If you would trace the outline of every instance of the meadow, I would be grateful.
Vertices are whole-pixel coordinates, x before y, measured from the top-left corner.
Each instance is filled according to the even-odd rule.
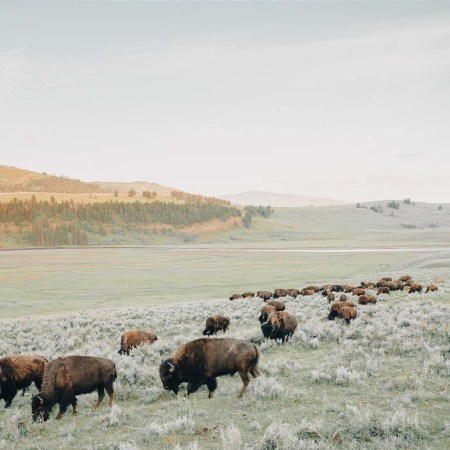
[[[119,248],[47,249],[0,252],[0,305],[2,318],[41,314],[52,314],[98,308],[137,306],[187,302],[228,297],[234,292],[242,292],[246,290],[270,290],[277,287],[293,287],[315,283],[324,283],[330,280],[387,270],[420,255],[413,253],[384,252],[374,253],[332,253],[267,252],[233,248],[224,249],[185,247],[154,248]]]
[[[94,394],[79,397],[78,416],[66,415],[59,421],[53,419],[44,424],[32,424],[30,420],[30,397],[35,391],[34,386],[23,397],[17,396],[10,410],[0,409],[0,449],[54,449],[69,448],[127,450],[153,448],[182,449],[350,449],[447,448],[450,441],[450,394],[448,390],[450,371],[450,253],[421,255],[382,269],[356,271],[350,276],[334,275],[327,280],[357,283],[363,278],[375,279],[382,275],[400,275],[406,272],[422,283],[438,282],[439,292],[431,294],[406,294],[399,292],[380,297],[378,305],[358,306],[358,318],[348,326],[339,320],[327,321],[328,303],[321,295],[286,300],[288,310],[298,318],[299,326],[292,340],[284,345],[263,339],[257,318],[262,301],[255,298],[231,302],[225,298],[183,303],[121,308],[108,308],[57,315],[1,319],[0,354],[25,353],[41,354],[49,358],[65,354],[85,354],[112,358],[117,366],[116,403],[111,410],[105,405],[95,412],[90,409],[95,400]],[[261,377],[252,380],[243,401],[236,398],[242,382],[237,375],[221,377],[214,399],[208,401],[206,389],[202,388],[188,398],[164,391],[158,376],[158,365],[181,343],[200,337],[207,316],[219,313],[231,317],[229,336],[247,339],[259,346]],[[139,348],[129,356],[118,356],[120,334],[131,327],[154,330],[159,340],[153,345]],[[287,277],[270,286],[302,286],[300,269],[296,268],[288,282]],[[326,276],[316,268],[317,281]],[[243,280],[240,291],[251,288]]]

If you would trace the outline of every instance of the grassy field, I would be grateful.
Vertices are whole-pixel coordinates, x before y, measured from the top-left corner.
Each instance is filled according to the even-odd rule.
[[[292,341],[284,345],[263,341],[257,317],[262,301],[255,299],[230,302],[223,298],[180,304],[155,305],[140,308],[104,309],[53,316],[1,320],[0,354],[25,353],[41,354],[49,358],[64,354],[100,355],[113,359],[117,364],[116,403],[111,410],[106,405],[94,412],[90,409],[96,395],[79,396],[78,416],[65,415],[61,421],[51,420],[44,424],[31,424],[30,419],[30,397],[35,391],[34,387],[23,397],[17,396],[10,410],[0,409],[0,449],[58,449],[67,448],[131,450],[136,449],[258,449],[262,450],[321,449],[447,449],[450,441],[450,394],[448,390],[450,369],[450,257],[449,253],[423,255],[401,262],[392,260],[387,266],[365,265],[361,261],[331,260],[298,262],[293,259],[288,263],[269,255],[263,263],[264,272],[256,263],[243,259],[235,270],[242,275],[239,288],[302,285],[302,281],[336,280],[357,283],[362,277],[374,279],[384,274],[397,275],[407,272],[425,284],[437,278],[440,289],[438,293],[409,295],[398,293],[383,297],[376,306],[358,306],[358,318],[351,324],[327,320],[328,303],[320,296],[287,300],[287,309],[297,317],[300,324]],[[188,398],[163,391],[157,367],[179,344],[201,336],[205,317],[221,312],[231,317],[230,336],[251,340],[259,347],[261,376],[253,381],[242,402],[236,398],[241,385],[239,377],[221,377],[215,398],[209,401],[204,388]],[[168,267],[163,273],[186,280],[189,273],[198,290],[210,282],[216,256],[203,253],[183,256],[178,252],[179,266],[172,267],[175,258],[167,260]],[[141,348],[128,357],[118,355],[120,333],[129,328],[154,329],[159,339],[154,345]],[[58,287],[62,302],[70,295],[72,283],[88,285],[88,280],[78,276],[72,281],[60,255],[50,253],[41,274],[59,277]],[[133,301],[136,291],[128,271],[112,283],[114,277],[106,272],[91,286],[99,296],[120,286],[130,289],[129,301]],[[31,274],[37,253],[29,252],[8,263],[9,275]],[[87,275],[99,258],[80,257],[81,252],[67,252],[63,258],[72,258],[71,268],[78,264],[78,272]],[[224,289],[230,290],[233,280],[231,265],[222,263]],[[121,258],[112,252],[107,259],[120,261],[121,272],[138,262]],[[141,255],[139,268],[144,273],[152,268]],[[260,277],[254,286],[246,276],[260,271]],[[180,288],[172,279],[167,288],[169,292]],[[191,267],[188,271],[179,270],[187,258]],[[193,267],[202,272],[203,282],[195,276]],[[270,272],[269,261],[274,275],[268,280],[263,279]],[[15,280],[16,286],[27,284],[22,280]],[[15,295],[11,303],[24,301]],[[48,296],[53,282],[48,280]],[[38,284],[28,291],[39,291]],[[22,273],[19,265],[27,267]],[[108,300],[113,305],[113,294]]]
[[[95,308],[137,306],[185,302],[228,297],[231,293],[265,289],[270,290],[279,287],[299,287],[307,284],[318,283],[390,269],[419,255],[393,252],[379,253],[327,253],[311,254],[284,252],[247,251],[240,249],[225,249],[176,248],[125,248],[42,250],[31,250],[0,252],[0,305],[2,318],[28,315],[58,313]]]

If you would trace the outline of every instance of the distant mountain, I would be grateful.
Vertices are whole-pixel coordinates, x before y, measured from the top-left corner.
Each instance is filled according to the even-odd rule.
[[[170,197],[172,191],[178,191],[178,189],[170,187],[159,185],[160,184],[145,181],[125,182],[109,182],[93,181],[92,183],[99,186],[103,189],[110,191],[127,192],[133,189],[139,194],[140,194],[144,191],[156,192],[158,195]]]
[[[342,205],[352,203],[347,201],[326,198],[318,197],[304,196],[296,194],[277,193],[262,191],[251,191],[242,193],[217,196],[220,198],[225,199],[237,205],[261,205],[263,206],[270,205],[274,207],[296,207],[317,206]]]

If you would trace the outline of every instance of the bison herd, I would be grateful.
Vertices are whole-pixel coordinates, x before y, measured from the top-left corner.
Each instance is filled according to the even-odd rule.
[[[110,407],[114,403],[114,382],[117,376],[116,366],[113,361],[101,357],[79,356],[60,357],[50,362],[41,356],[14,355],[0,358],[0,399],[4,400],[7,409],[19,390],[24,392],[33,382],[40,393],[31,398],[32,420],[47,421],[54,405],[59,404],[58,420],[71,404],[73,413],[76,414],[77,395],[98,391],[98,399],[93,408],[99,407],[107,391]],[[238,396],[243,397],[250,381],[249,374],[256,378],[259,374],[258,365],[259,352],[255,345],[242,339],[222,338],[211,339],[206,337],[183,344],[176,349],[170,358],[160,363],[159,372],[164,389],[178,393],[180,384],[187,382],[187,395],[196,391],[204,384],[208,389],[208,398],[212,398],[217,385],[216,378],[223,375],[239,373],[243,384]],[[295,299],[300,296],[309,296],[321,293],[331,305],[328,320],[340,318],[348,323],[357,317],[356,303],[348,299],[356,296],[359,306],[377,303],[377,295],[388,294],[393,291],[422,292],[422,285],[413,281],[409,275],[403,275],[397,280],[385,276],[376,282],[363,281],[359,286],[332,284],[321,286],[308,286],[302,289],[276,289],[272,292],[268,291],[249,292],[231,295],[230,300],[258,297],[264,301],[258,318],[264,338],[287,342],[297,329],[297,318],[287,311],[285,303],[277,299],[288,297]],[[119,354],[129,355],[130,351],[141,345],[154,343],[158,338],[153,332],[140,330],[130,330],[122,333]],[[221,330],[224,334],[230,325],[230,318],[220,315],[207,317],[203,336],[214,336]],[[439,288],[431,283],[424,292],[436,292]]]

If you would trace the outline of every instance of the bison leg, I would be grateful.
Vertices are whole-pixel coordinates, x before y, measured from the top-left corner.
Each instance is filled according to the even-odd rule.
[[[209,378],[206,380],[206,384],[209,392],[208,394],[208,398],[212,398],[213,396],[213,394],[217,387],[217,382],[216,378]]]
[[[9,408],[11,405],[12,401],[15,397],[17,393],[17,387],[15,383],[11,383],[5,383],[2,388],[2,394],[3,398],[5,401],[5,408]]]
[[[243,383],[243,386],[238,396],[238,398],[242,398],[248,386],[250,381],[247,371],[239,371],[239,373]]]
[[[187,395],[191,395],[190,394],[195,392],[199,389],[202,384],[204,384],[204,379],[200,379],[193,382],[188,383],[187,388]]]
[[[94,410],[98,408],[102,402],[105,396],[104,386],[98,388],[98,399],[96,403],[94,404],[93,408]]]
[[[63,414],[66,412],[68,405],[69,404],[64,403],[60,403],[59,406],[59,411],[57,416],[56,419],[59,420],[61,419]]]
[[[72,413],[73,415],[77,415],[77,398],[74,396],[71,402],[73,412]]]
[[[109,407],[112,407],[114,399],[114,391],[112,382],[110,383],[108,383],[105,387],[109,397]]]

